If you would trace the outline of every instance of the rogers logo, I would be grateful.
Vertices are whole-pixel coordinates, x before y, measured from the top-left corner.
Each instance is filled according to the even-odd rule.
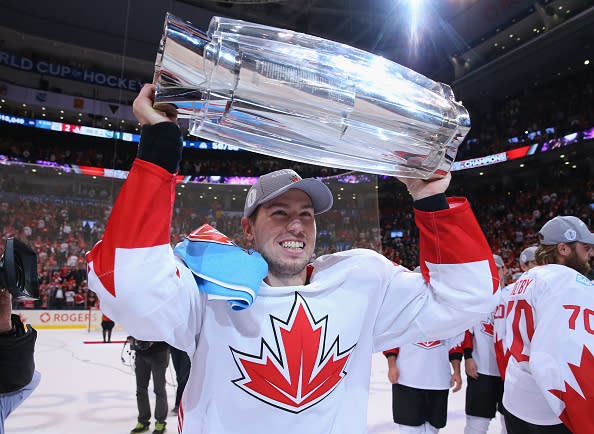
[[[40,318],[41,322],[45,323],[49,321],[50,321],[51,317],[49,313],[45,312],[44,313],[40,315]]]

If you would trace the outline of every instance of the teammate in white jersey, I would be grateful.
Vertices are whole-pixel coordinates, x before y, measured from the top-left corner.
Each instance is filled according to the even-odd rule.
[[[505,380],[505,373],[510,353],[506,354],[503,348],[503,344],[505,337],[505,328],[507,307],[509,300],[509,295],[514,286],[515,282],[513,282],[500,289],[499,302],[495,311],[493,323],[494,327],[495,351],[497,363],[502,380]],[[522,250],[519,259],[520,268],[523,273],[538,265],[535,259],[536,246],[532,246]]]
[[[502,345],[505,357],[509,358],[505,372],[505,387],[503,401],[507,429],[510,434],[571,433],[585,434],[594,432],[594,384],[592,380],[594,363],[594,285],[585,275],[590,270],[589,262],[594,254],[594,235],[579,218],[571,216],[558,216],[547,222],[539,232],[539,244],[535,253],[537,266],[524,273],[507,295],[505,338]]]
[[[498,367],[494,344],[494,312],[491,313],[467,331],[462,345],[465,361],[465,371],[467,375],[466,402],[465,407],[466,417],[465,434],[486,434],[491,420],[499,410],[502,424],[502,434],[506,433],[501,404],[503,393],[503,384]],[[493,255],[499,274],[501,287],[504,287],[505,264],[502,258],[498,255]]]
[[[462,382],[460,371],[462,352],[460,345],[463,335],[456,338],[437,341],[431,341],[408,344],[384,352],[388,362],[388,377],[392,385],[392,398],[393,420],[399,427],[400,434],[411,434],[436,433],[446,425],[449,388],[454,392],[458,392],[461,388]]]
[[[176,173],[181,156],[182,143],[174,111],[160,112],[153,109],[154,85],[145,85],[134,103],[135,114],[143,126],[138,156],[115,203],[103,237],[87,255],[89,266],[89,286],[100,296],[102,310],[138,339],[164,341],[188,353],[193,362],[178,414],[179,433],[365,433],[372,353],[414,342],[442,339],[459,334],[495,308],[498,280],[490,249],[465,198],[444,198],[450,177],[429,181],[410,179],[404,181],[414,200],[416,223],[419,228],[421,275],[394,264],[372,250],[358,249],[322,256],[309,265],[316,239],[315,215],[332,207],[332,194],[322,181],[301,178],[290,169],[263,175],[248,193],[242,223],[244,234],[263,257],[242,251],[223,235],[210,228],[195,231],[172,252],[169,242]],[[266,266],[254,289],[243,281],[260,262]],[[233,298],[241,293],[240,303]]]

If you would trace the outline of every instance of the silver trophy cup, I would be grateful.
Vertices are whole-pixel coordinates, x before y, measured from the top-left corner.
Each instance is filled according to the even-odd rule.
[[[176,106],[180,118],[189,118],[190,134],[264,154],[313,164],[381,174],[424,179],[443,176],[451,169],[458,147],[471,127],[468,112],[454,97],[451,88],[386,59],[345,45],[300,33],[237,20],[213,17],[206,34],[168,13],[156,61],[154,82],[157,86],[155,105],[170,103]]]

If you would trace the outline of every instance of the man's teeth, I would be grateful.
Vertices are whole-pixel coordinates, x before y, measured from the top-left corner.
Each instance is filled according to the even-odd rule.
[[[283,248],[298,249],[303,249],[304,245],[304,243],[300,241],[284,241],[286,242],[282,242],[281,244]]]

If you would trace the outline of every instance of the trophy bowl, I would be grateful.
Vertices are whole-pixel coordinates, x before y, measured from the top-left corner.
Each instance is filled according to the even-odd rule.
[[[301,33],[227,18],[213,17],[206,33],[168,13],[156,60],[154,82],[156,86],[155,104],[174,104],[180,118],[188,118],[190,133],[199,137],[236,146],[254,152],[306,163],[401,177],[427,179],[446,175],[454,161],[458,147],[470,129],[468,110],[455,100],[451,88],[384,58],[346,45]]]

